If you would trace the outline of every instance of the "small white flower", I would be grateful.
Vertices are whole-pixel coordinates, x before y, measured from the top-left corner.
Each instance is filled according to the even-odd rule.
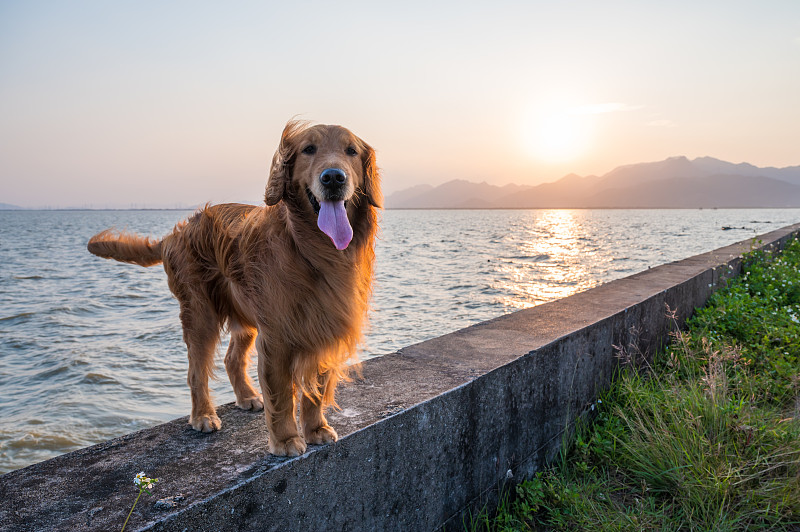
[[[133,481],[135,485],[141,489],[148,489],[152,487],[159,479],[152,479],[146,476],[144,472],[140,472],[140,473],[136,475]]]

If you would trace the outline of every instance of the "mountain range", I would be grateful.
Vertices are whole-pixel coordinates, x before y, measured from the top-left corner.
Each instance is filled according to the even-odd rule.
[[[734,164],[709,157],[702,157],[691,160],[680,155],[661,161],[621,166],[601,176],[582,176],[570,174],[556,181],[535,186],[517,185],[499,186],[462,180],[453,180],[438,186],[420,185],[388,195],[385,200],[386,208],[457,209],[496,208],[733,208],[756,207],[800,207],[800,166],[780,168],[760,168],[747,163]]]

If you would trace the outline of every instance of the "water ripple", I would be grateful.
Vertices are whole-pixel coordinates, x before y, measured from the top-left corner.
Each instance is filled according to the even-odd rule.
[[[0,322],[5,322],[9,321],[12,322],[19,321],[23,321],[35,315],[35,312],[22,312],[15,315],[0,317]]]

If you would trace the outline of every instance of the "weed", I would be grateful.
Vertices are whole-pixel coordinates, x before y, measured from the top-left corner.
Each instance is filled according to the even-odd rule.
[[[139,492],[131,509],[128,514],[121,530],[123,532],[132,513],[143,492],[151,495],[150,491],[160,479],[155,478],[153,479],[146,477],[144,472],[141,472],[134,477],[134,484],[138,487]]]

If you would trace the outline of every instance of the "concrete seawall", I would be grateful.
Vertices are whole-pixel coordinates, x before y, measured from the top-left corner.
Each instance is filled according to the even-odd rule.
[[[305,455],[289,460],[268,455],[263,413],[242,412],[228,404],[219,408],[223,429],[210,435],[195,433],[182,418],[0,476],[0,530],[120,530],[137,492],[131,481],[140,470],[160,480],[152,496],[143,496],[129,522],[128,530],[182,531],[187,530],[373,530],[424,531],[459,525],[462,511],[486,498],[510,470],[516,479],[534,473],[559,451],[563,432],[595,402],[598,391],[607,386],[620,360],[615,355],[618,346],[652,353],[668,341],[667,305],[682,322],[731,276],[741,272],[741,254],[757,247],[781,248],[800,228],[800,223],[746,241],[632,275],[573,296],[487,321],[363,363],[363,378],[340,388],[337,396],[342,409],[328,417],[342,438],[332,445],[310,447]]]

